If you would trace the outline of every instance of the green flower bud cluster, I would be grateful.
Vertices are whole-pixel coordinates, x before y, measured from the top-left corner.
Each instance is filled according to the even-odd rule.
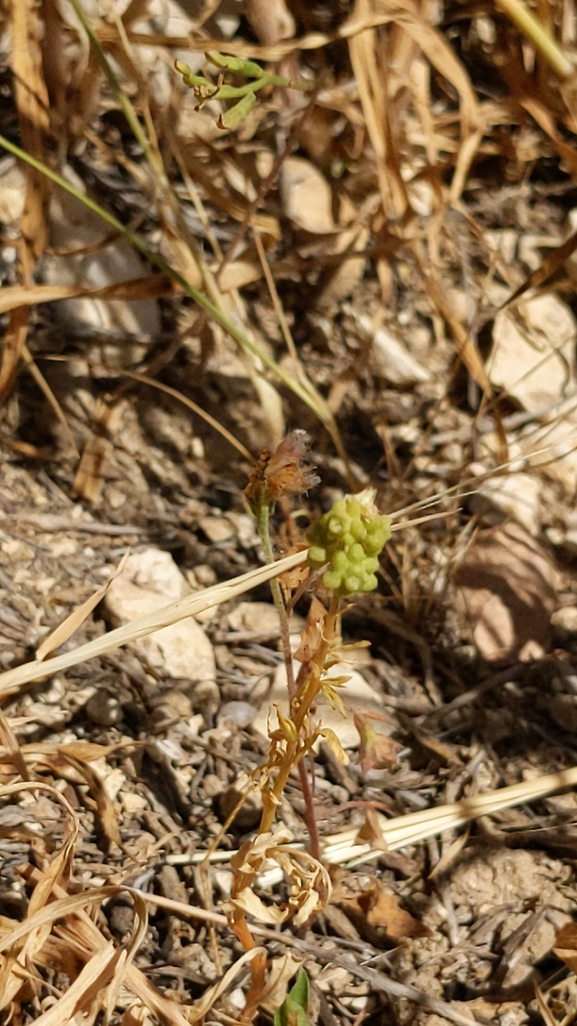
[[[336,502],[328,513],[310,526],[307,536],[310,545],[308,561],[313,570],[328,565],[322,579],[325,586],[343,599],[357,592],[369,592],[377,587],[377,579],[375,573],[379,565],[378,556],[391,534],[390,517],[380,514],[374,504],[374,490],[368,489],[356,496],[348,496]]]

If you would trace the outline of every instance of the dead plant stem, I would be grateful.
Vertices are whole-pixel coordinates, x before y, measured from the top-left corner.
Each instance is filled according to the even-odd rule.
[[[281,642],[286,670],[289,703],[292,704],[297,692],[290,641],[290,628],[289,619],[278,578],[273,578],[270,583],[273,601],[279,619]],[[314,806],[313,791],[304,761],[300,758],[298,768],[304,803],[304,816],[309,836],[311,853],[315,859],[320,860],[320,839]],[[274,564],[274,556],[270,534],[270,506],[263,504],[260,508],[256,518],[257,528],[263,546],[266,564]]]
[[[325,619],[322,641],[314,655],[307,676],[290,703],[289,735],[285,733],[285,747],[274,784],[263,796],[264,805],[259,834],[270,831],[291,771],[295,765],[302,764],[302,758],[310,749],[310,742],[302,737],[306,718],[321,688],[321,679],[327,657],[337,632],[337,625],[339,614],[339,599],[333,595]]]

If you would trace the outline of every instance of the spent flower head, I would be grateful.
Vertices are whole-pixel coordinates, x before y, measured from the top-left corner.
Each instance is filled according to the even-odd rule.
[[[357,592],[367,592],[375,589],[377,585],[376,571],[379,565],[378,556],[391,535],[390,518],[380,513],[375,505],[375,490],[369,488],[354,496],[347,496],[334,504],[330,511],[310,526],[307,535],[310,546],[307,560],[313,569],[326,568],[322,578],[324,585],[338,597],[347,598]]]
[[[299,495],[318,483],[320,479],[317,475],[313,466],[304,461],[308,453],[308,440],[306,432],[300,428],[291,432],[278,446],[272,454],[268,449],[262,452],[252,472],[243,494],[250,509],[255,514],[264,507],[271,507],[279,497],[290,495]]]

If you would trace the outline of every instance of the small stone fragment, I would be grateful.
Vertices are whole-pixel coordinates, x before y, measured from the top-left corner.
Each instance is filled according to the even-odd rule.
[[[244,729],[252,723],[256,716],[258,711],[254,706],[247,702],[243,701],[231,701],[222,705],[217,716],[217,724],[225,726],[231,723],[240,729]]]
[[[112,582],[104,601],[105,607],[113,620],[123,624],[159,609],[171,602],[190,593],[190,587],[169,553],[154,549],[147,549],[130,556],[123,573]],[[134,646],[144,660],[172,679],[190,679],[198,682],[215,680],[216,670],[212,646],[204,631],[192,616],[136,640]]]
[[[206,774],[202,782],[202,787],[207,797],[211,799],[216,797],[222,794],[226,786],[224,782],[215,774]]]
[[[118,723],[122,716],[122,708],[118,699],[105,690],[100,689],[90,698],[85,707],[86,713],[91,722],[99,726],[107,727],[111,727]]]
[[[572,732],[577,732],[577,696],[565,694],[558,694],[551,697],[548,702],[548,712],[556,725],[565,731]]]
[[[514,310],[504,310],[497,315],[493,330],[493,348],[487,363],[487,370],[492,384],[503,389],[520,403],[524,409],[538,411],[566,396],[571,395],[575,387],[575,345],[577,337],[577,328],[573,314],[569,307],[553,293],[522,300]]]
[[[259,791],[253,789],[246,793],[249,782],[248,776],[244,773],[240,773],[237,779],[222,795],[219,800],[219,807],[222,818],[226,821],[244,795],[244,800],[235,817],[234,824],[239,828],[248,830],[254,828],[260,820],[262,809],[262,797]]]
[[[573,606],[567,606],[556,610],[552,615],[550,621],[552,627],[559,637],[568,638],[577,636],[577,607]]]

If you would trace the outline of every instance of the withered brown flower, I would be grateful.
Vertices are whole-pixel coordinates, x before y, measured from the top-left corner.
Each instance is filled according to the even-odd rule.
[[[304,462],[309,446],[306,432],[301,429],[295,429],[281,442],[273,453],[265,449],[260,455],[250,476],[248,484],[244,490],[244,496],[250,508],[254,510],[271,505],[282,496],[301,494],[318,483],[320,479],[312,465]]]

